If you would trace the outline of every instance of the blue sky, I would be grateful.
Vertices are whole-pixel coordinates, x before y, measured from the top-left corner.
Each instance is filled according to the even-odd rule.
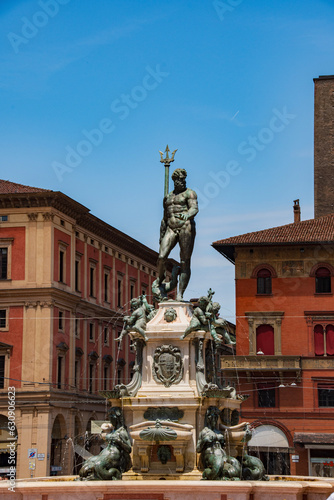
[[[173,166],[187,168],[189,186],[199,192],[200,212],[197,217],[197,236],[192,265],[192,276],[185,298],[203,295],[210,286],[216,291],[215,300],[221,302],[223,317],[234,319],[234,267],[210,247],[211,243],[221,238],[291,222],[293,199],[300,198],[303,220],[313,216],[313,77],[334,73],[334,5],[333,1],[285,0],[168,1],[128,0],[5,0],[0,3],[1,119],[0,143],[2,162],[2,178],[21,183],[61,191],[90,208],[93,214],[157,250],[161,217],[164,174],[158,151],[166,148],[178,149]]]

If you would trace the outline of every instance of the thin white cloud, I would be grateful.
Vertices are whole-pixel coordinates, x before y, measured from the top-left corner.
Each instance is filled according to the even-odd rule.
[[[15,54],[8,40],[8,51],[0,59],[2,71],[0,77],[0,87],[4,90],[14,90],[18,92],[29,94],[29,97],[42,91],[47,89],[47,81],[54,74],[60,72],[73,63],[88,56],[91,52],[97,48],[105,45],[109,45],[122,38],[126,38],[148,24],[161,20],[161,16],[152,16],[151,18],[135,19],[131,19],[127,23],[120,26],[114,26],[109,29],[94,33],[88,36],[72,40],[63,41],[60,37],[56,43],[49,44],[46,51],[44,45],[35,44],[33,40],[26,45],[20,47],[19,53]],[[34,76],[38,73],[38,83]],[[31,86],[29,83],[31,79]]]

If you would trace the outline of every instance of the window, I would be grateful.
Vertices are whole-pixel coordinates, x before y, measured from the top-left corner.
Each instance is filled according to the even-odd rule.
[[[74,387],[77,387],[78,375],[78,365],[79,361],[77,360],[75,360],[74,373]]]
[[[74,385],[76,388],[80,388],[81,384],[81,366],[82,368],[81,358],[84,353],[82,349],[80,347],[76,347],[75,350],[75,356],[74,375]]]
[[[324,325],[318,324],[314,326],[314,348],[316,356],[334,356],[334,325],[332,324]]]
[[[1,215],[0,217],[0,221],[3,222],[8,221],[8,216],[6,215]]]
[[[328,268],[324,267],[321,267],[316,270],[315,275],[315,283],[316,293],[331,293],[331,274]]]
[[[12,245],[15,238],[1,238],[0,241],[0,279],[7,280],[11,279],[11,261]]]
[[[257,294],[271,294],[272,292],[272,277],[271,272],[267,269],[262,269],[258,271],[257,276]]]
[[[118,369],[117,372],[117,383],[118,385],[122,383],[122,369]]]
[[[109,334],[108,327],[104,327],[104,344],[107,345],[108,345],[109,341]]]
[[[2,355],[0,357],[0,389],[3,389],[5,384],[4,385],[5,378],[4,380],[5,374],[5,357],[6,356]]]
[[[104,390],[107,390],[108,386],[109,372],[109,366],[104,366],[104,377],[103,382]]]
[[[120,278],[118,278],[117,283],[117,307],[122,307],[122,279]]]
[[[272,355],[270,354],[278,355],[282,355],[281,342],[281,335],[282,323],[284,316],[284,311],[252,311],[244,313],[248,321],[249,331],[249,355],[255,355],[260,351],[265,354]],[[272,338],[274,342],[274,351],[272,347]]]
[[[62,378],[63,362],[63,358],[62,356],[58,356],[57,363],[57,370],[58,368],[57,377],[57,388],[60,389],[62,388]]]
[[[258,389],[258,407],[265,408],[272,408],[276,406],[275,396],[276,390],[275,392],[275,387],[273,387],[274,383],[273,382],[271,383],[263,384],[259,384],[257,385]]]
[[[89,364],[89,385],[88,390],[89,388],[89,393],[92,393],[93,391],[93,380],[94,368],[94,364]]]
[[[58,329],[62,331],[64,328],[64,313],[61,311],[59,311],[58,322]]]
[[[95,267],[90,266],[90,286],[89,291],[90,289],[90,295],[91,297],[95,297]]]
[[[80,292],[80,269],[81,267],[80,262],[80,258],[76,258],[75,263],[75,290],[76,292]]]
[[[94,323],[90,323],[89,326],[89,339],[90,341],[94,341]]]
[[[7,310],[5,309],[1,309],[0,312],[0,329],[6,329],[7,325]]]
[[[256,352],[261,354],[268,355],[275,355],[274,334],[274,328],[270,325],[266,324],[262,324],[256,328]]]
[[[8,271],[8,248],[0,248],[0,279],[7,279]]]
[[[76,388],[78,384],[79,374],[79,370],[80,362],[79,360],[75,360],[74,375],[74,385]]]
[[[59,282],[60,282],[64,283],[65,273],[65,252],[62,250],[60,250],[59,253]]]
[[[106,272],[104,274],[104,300],[105,302],[109,302],[109,274],[110,273]]]
[[[79,319],[76,318],[75,321],[75,336],[76,338],[80,338],[79,322]]]
[[[319,407],[334,407],[334,384],[330,385],[320,384],[318,386],[318,401]]]

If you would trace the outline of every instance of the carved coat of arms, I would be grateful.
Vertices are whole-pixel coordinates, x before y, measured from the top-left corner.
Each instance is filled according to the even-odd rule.
[[[163,345],[156,348],[153,358],[153,377],[156,382],[161,382],[167,387],[180,382],[183,376],[183,363],[181,355],[181,352],[179,348],[171,345]]]

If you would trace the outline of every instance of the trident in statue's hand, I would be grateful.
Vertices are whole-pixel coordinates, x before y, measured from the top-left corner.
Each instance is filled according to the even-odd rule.
[[[163,152],[159,151],[161,158],[160,162],[164,164],[165,166],[165,179],[164,192],[164,196],[167,196],[169,189],[169,169],[170,163],[174,162],[174,157],[177,150],[177,149],[173,151],[171,156],[169,159],[169,154],[170,150],[168,145],[167,145],[165,150],[166,156],[167,157],[163,158]]]

